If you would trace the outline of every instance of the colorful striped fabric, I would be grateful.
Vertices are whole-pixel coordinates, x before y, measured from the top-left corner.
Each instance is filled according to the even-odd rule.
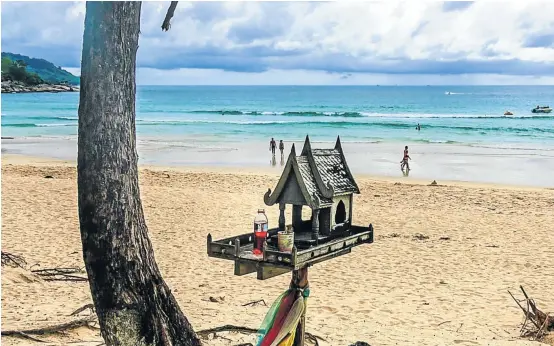
[[[257,346],[293,346],[295,335],[298,324],[302,316],[305,312],[307,297],[310,294],[308,289],[303,292],[297,289],[288,289],[279,296],[271,306],[258,331],[258,339]]]

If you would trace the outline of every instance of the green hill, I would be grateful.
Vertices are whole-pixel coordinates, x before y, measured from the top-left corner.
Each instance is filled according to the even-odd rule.
[[[69,72],[61,68],[56,66],[52,63],[43,59],[31,58],[30,57],[13,53],[3,52],[1,53],[2,63],[2,70],[3,78],[4,80],[5,66],[9,66],[8,58],[13,63],[20,61],[23,61],[26,71],[31,75],[36,74],[44,81],[48,83],[55,84],[67,83],[73,85],[78,85],[80,81],[79,77],[75,76]]]

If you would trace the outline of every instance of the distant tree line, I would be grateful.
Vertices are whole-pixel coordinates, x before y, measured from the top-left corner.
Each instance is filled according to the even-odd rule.
[[[33,85],[44,84],[45,82],[37,73],[26,71],[27,64],[22,60],[13,61],[7,57],[1,57],[1,81],[18,81],[29,85]]]
[[[10,74],[13,81],[14,74],[22,78],[21,82],[25,82],[26,79],[28,79],[27,83],[36,83],[37,81],[36,77],[24,78],[22,67],[25,65],[25,71],[28,74],[36,74],[47,84],[57,84],[78,85],[80,82],[80,78],[46,60],[39,58],[31,58],[31,57],[15,53],[5,52],[1,52],[2,64],[2,70],[3,74],[6,73],[6,80]],[[12,61],[3,60],[6,58]],[[10,66],[12,71],[9,74]]]

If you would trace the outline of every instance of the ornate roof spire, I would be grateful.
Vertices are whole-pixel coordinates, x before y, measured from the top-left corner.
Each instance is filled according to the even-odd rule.
[[[336,144],[335,145],[335,149],[336,149],[342,152],[342,147],[341,145],[340,136],[337,136]]]
[[[303,148],[301,154],[303,156],[307,155],[310,150],[311,152],[311,146],[310,142],[309,137],[307,134],[306,136]]]

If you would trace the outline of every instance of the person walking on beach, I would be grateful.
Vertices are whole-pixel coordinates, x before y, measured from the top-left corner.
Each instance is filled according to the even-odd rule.
[[[273,139],[275,138],[271,138],[270,145],[270,151],[271,151],[273,156],[275,156],[276,144],[275,140]]]
[[[407,170],[408,171],[410,170],[408,160],[411,160],[411,158],[409,155],[408,150],[408,146],[405,146],[405,148],[403,158],[401,162],[401,169],[403,172],[405,166]]]
[[[279,147],[280,152],[281,154],[281,158],[285,157],[284,156],[284,145],[283,140],[280,140]]]

